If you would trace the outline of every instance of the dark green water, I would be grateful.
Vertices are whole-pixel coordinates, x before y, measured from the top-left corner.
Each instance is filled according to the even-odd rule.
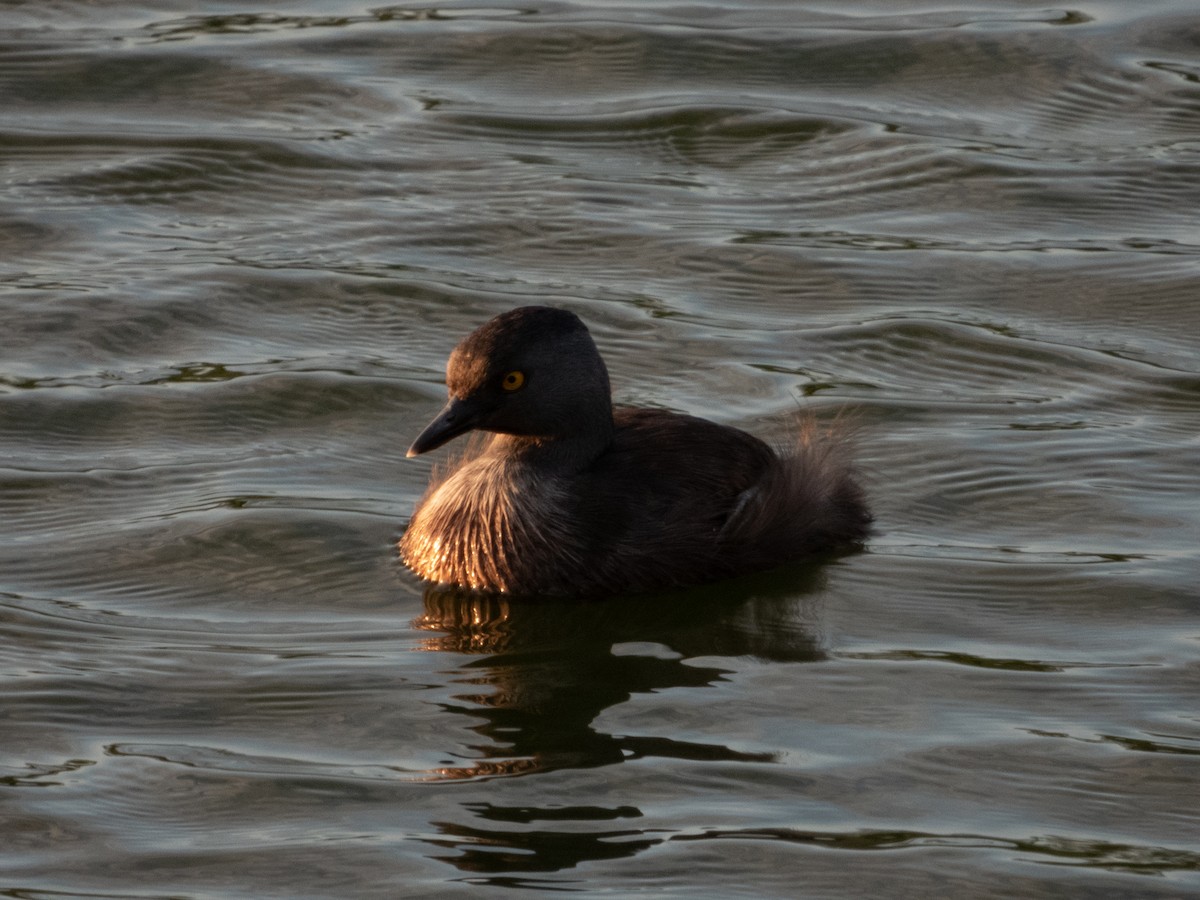
[[[1200,15],[1193,2],[997,3],[565,3],[374,7],[332,0],[238,5],[18,0],[0,8],[0,897],[509,897],[545,890],[660,897],[1182,897],[1200,894]],[[396,562],[394,544],[430,471],[403,451],[441,403],[444,357],[463,334],[496,312],[529,302],[560,304],[585,318],[607,359],[618,400],[680,409],[778,438],[797,405],[822,419],[852,416],[879,528],[866,553],[667,596],[592,604],[471,602],[425,592]]]

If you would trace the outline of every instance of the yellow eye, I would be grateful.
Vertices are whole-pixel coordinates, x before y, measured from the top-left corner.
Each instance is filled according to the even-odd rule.
[[[521,388],[525,382],[525,376],[523,372],[515,370],[506,374],[502,380],[502,386],[505,391],[512,392]]]

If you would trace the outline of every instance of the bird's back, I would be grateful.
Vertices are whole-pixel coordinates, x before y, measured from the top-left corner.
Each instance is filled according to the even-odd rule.
[[[592,581],[597,579],[619,591],[639,591],[714,580],[766,568],[864,539],[870,521],[861,493],[835,439],[819,440],[809,430],[797,436],[796,444],[779,453],[758,438],[740,430],[701,419],[660,410],[616,408],[616,434],[610,448],[580,478],[577,515],[581,544],[592,549]]]

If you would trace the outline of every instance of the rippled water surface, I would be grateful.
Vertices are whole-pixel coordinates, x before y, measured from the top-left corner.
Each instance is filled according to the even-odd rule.
[[[290,897],[501,896],[551,890],[662,897],[1184,897],[1200,892],[1200,12],[1191,0],[1045,6],[1029,2],[546,2],[377,7],[337,0],[237,3],[14,1],[0,10],[0,895],[28,897]],[[430,594],[397,564],[394,547],[431,466],[402,452],[441,403],[444,358],[460,336],[495,312],[527,302],[559,304],[584,316],[608,360],[618,400],[690,411],[778,438],[795,408],[853,420],[879,528],[865,553],[666,596],[586,604],[514,604]]]

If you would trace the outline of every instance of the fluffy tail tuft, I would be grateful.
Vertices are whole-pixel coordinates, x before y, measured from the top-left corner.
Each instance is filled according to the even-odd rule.
[[[846,428],[836,425],[823,431],[810,419],[801,420],[793,443],[776,451],[775,459],[757,485],[745,494],[722,531],[722,538],[753,557],[753,565],[765,567],[784,561],[861,545],[869,534],[872,518],[852,460],[852,440]]]

